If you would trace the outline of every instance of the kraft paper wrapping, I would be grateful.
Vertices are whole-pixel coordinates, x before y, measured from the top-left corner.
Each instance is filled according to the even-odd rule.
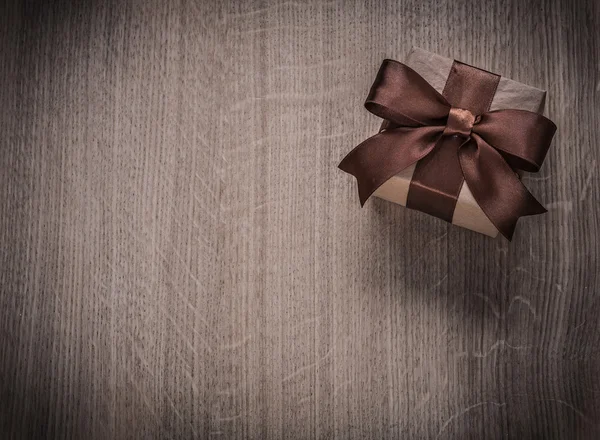
[[[545,91],[517,82],[502,76],[490,107],[490,111],[502,109],[517,109],[526,110],[538,113],[543,113],[546,93]],[[417,72],[439,92],[442,92],[454,60],[417,48],[412,48],[404,63]],[[451,223],[492,237],[497,236],[498,231],[478,205],[465,181],[461,189]],[[374,196],[406,207],[407,197],[410,183],[416,166],[415,164],[390,179],[374,192]]]

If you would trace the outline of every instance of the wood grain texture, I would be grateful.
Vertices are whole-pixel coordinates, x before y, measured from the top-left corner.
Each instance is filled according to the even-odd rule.
[[[600,7],[595,0],[383,1],[113,1],[4,3],[0,17],[0,171],[0,432],[3,438],[217,438],[592,439],[600,437],[600,199],[598,166],[600,162]],[[522,220],[512,244],[453,227],[433,218],[376,199],[360,210],[353,181],[335,167],[346,151],[377,129],[378,121],[361,106],[382,58],[402,59],[413,45],[476,65],[548,91],[546,112],[560,127],[542,173],[525,178],[527,184],[549,209],[548,215]]]

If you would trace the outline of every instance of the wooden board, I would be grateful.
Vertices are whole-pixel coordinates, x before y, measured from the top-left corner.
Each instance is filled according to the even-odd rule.
[[[600,308],[599,111],[600,7],[592,0],[447,2],[412,0],[378,2],[320,1],[88,1],[26,2],[0,8],[0,67],[0,432],[3,438],[218,438],[591,439],[600,437]],[[349,148],[376,131],[379,121],[361,106],[382,58],[403,58],[413,45],[482,67],[549,91],[546,112],[559,125],[554,145],[540,174],[526,177],[526,185],[549,207],[548,215],[522,220],[512,243],[491,239],[381,200],[359,209],[354,181],[335,167]]]

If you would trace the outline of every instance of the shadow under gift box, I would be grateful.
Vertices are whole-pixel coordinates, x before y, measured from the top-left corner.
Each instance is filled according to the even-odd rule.
[[[540,113],[544,110],[546,92],[542,90],[517,82],[507,78],[501,77],[495,94],[490,106],[490,111],[504,109],[517,109]],[[404,63],[413,69],[438,91],[442,93],[452,65],[453,60],[432,53],[418,48],[412,48]],[[452,224],[466,228],[496,238],[498,231],[478,205],[466,183],[464,182],[457,201],[452,220]],[[414,172],[416,163],[386,181],[374,192],[373,196],[395,203],[406,206],[409,188]]]

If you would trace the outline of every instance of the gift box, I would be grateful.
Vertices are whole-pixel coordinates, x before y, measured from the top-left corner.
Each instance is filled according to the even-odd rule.
[[[495,74],[413,47],[404,64],[391,60],[384,60],[365,104],[368,110],[384,119],[379,133],[360,144],[342,160],[339,168],[357,177],[361,204],[373,196],[430,214],[459,226],[494,237],[500,232],[511,240],[518,217],[543,213],[544,209],[522,184],[520,178],[523,171],[535,172],[539,170],[556,129],[555,125],[543,116],[546,92]]]

